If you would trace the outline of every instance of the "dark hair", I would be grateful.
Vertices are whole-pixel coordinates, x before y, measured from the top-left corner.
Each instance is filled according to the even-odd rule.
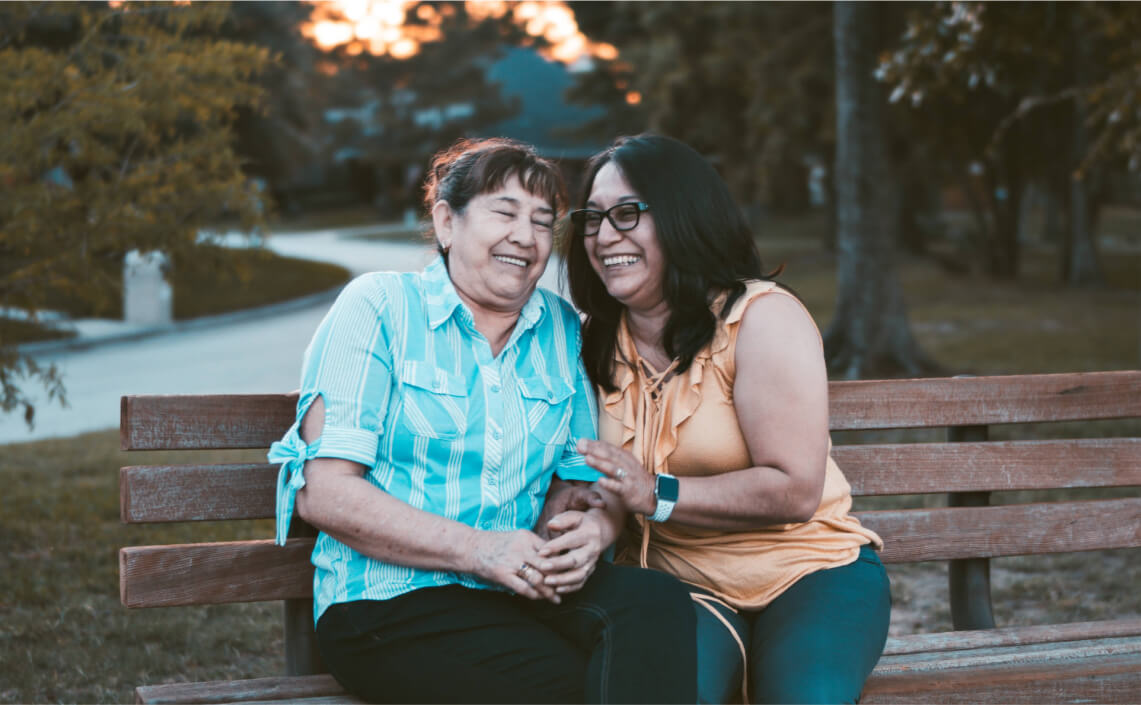
[[[517,175],[526,190],[546,200],[557,217],[565,207],[567,199],[563,178],[557,166],[538,155],[533,147],[519,141],[503,138],[469,139],[464,138],[434,156],[424,183],[424,204],[429,214],[437,202],[444,201],[457,213],[461,213],[475,196],[501,188],[510,177]],[[446,257],[446,252],[436,243],[440,254]]]
[[[663,294],[671,312],[662,336],[666,354],[678,360],[677,373],[687,371],[697,353],[716,335],[717,319],[710,309],[711,298],[724,291],[729,295],[720,313],[723,318],[745,290],[745,279],[770,279],[774,274],[766,275],[750,229],[722,178],[704,157],[680,141],[651,133],[617,139],[613,145],[590,160],[580,199],[584,208],[595,178],[601,168],[612,161],[650,211],[665,261]],[[570,293],[575,305],[586,314],[583,329],[583,361],[591,380],[606,391],[616,391],[613,379],[617,334],[624,306],[610,295],[589,262],[581,233],[572,233],[564,247]]]

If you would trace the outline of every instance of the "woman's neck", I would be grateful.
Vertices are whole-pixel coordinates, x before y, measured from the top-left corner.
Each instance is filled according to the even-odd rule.
[[[671,361],[665,352],[664,333],[670,314],[667,303],[663,302],[651,309],[641,310],[627,309],[627,325],[639,356],[649,364],[658,370],[665,369]]]
[[[520,316],[521,310],[500,310],[479,304],[472,300],[457,288],[457,293],[471,313],[474,327],[487,341],[491,350],[493,357],[497,357],[506,345]]]

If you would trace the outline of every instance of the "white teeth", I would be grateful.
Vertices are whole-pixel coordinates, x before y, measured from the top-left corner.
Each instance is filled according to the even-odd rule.
[[[525,260],[509,256],[495,255],[494,258],[502,262],[521,267],[526,267],[527,263]]]
[[[636,263],[640,261],[640,257],[629,255],[619,255],[603,258],[603,263],[605,267],[624,266],[628,266]]]

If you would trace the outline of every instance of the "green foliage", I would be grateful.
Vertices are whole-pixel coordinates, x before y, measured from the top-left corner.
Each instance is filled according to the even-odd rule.
[[[312,9],[308,2],[239,2],[232,5],[226,21],[212,35],[228,40],[268,48],[278,58],[255,77],[264,94],[259,106],[249,105],[240,107],[233,127],[236,140],[235,147],[243,162],[243,171],[264,180],[274,197],[276,207],[290,209],[290,191],[314,184],[314,164],[325,156],[322,149],[323,111],[326,107],[321,88],[326,79],[314,69],[321,56],[319,50],[301,34],[300,26],[308,17]]]
[[[106,303],[114,290],[103,264],[121,262],[125,252],[161,250],[180,258],[198,246],[198,229],[224,216],[239,219],[246,230],[261,224],[261,196],[244,174],[232,146],[232,123],[240,106],[257,106],[263,93],[253,78],[273,61],[268,50],[211,37],[228,18],[229,5],[210,3],[179,4],[11,3],[0,6],[0,131],[6,138],[0,142],[0,305],[37,311],[52,292]],[[6,412],[30,405],[18,384],[27,376],[56,384],[56,377],[7,351],[0,359],[1,409]]]
[[[807,207],[807,158],[829,163],[833,147],[833,59],[830,3],[656,3],[622,2],[601,6],[573,3],[581,27],[592,39],[609,42],[621,50],[615,61],[598,61],[596,70],[583,76],[571,96],[579,102],[606,104],[614,114],[592,126],[605,141],[646,127],[683,140],[713,159],[742,203],[762,203],[774,209],[796,212]],[[641,104],[633,107],[624,104],[627,91],[641,93]]]
[[[1134,3],[1099,4],[1080,5],[1090,14],[1089,24],[1097,42],[1105,42],[1106,75],[1101,81],[1089,87],[1083,97],[1090,104],[1089,119],[1099,136],[1089,152],[1089,160],[1096,160],[1115,153],[1126,158],[1130,171],[1141,171],[1141,42],[1136,41],[1141,34],[1141,7]]]
[[[1033,112],[1049,109],[1057,103],[1082,99],[1092,107],[1088,120],[1101,137],[1086,156],[1091,160],[1109,158],[1114,151],[1130,159],[1131,168],[1141,168],[1141,100],[1136,91],[1141,82],[1141,50],[1135,39],[1141,32],[1141,7],[1133,3],[1025,3],[943,2],[919,7],[911,12],[906,30],[896,50],[881,61],[880,78],[893,87],[892,100],[905,100],[917,108],[926,105],[930,111],[970,105],[971,112],[962,111],[963,118],[984,122],[983,145],[993,152],[1012,127],[1022,127]],[[1073,67],[1078,42],[1089,46],[1095,65],[1083,76],[1076,76]],[[971,158],[983,157],[977,145]],[[980,114],[980,102],[988,108]]]
[[[981,249],[993,274],[1010,277],[1018,273],[1020,198],[1027,183],[1039,184],[1054,201],[1069,208],[1070,227],[1077,245],[1097,217],[1101,178],[1107,168],[1141,168],[1141,50],[1135,40],[1141,30],[1141,6],[1134,3],[1027,3],[943,2],[914,6],[896,47],[882,57],[877,74],[891,89],[891,100],[898,103],[916,138],[927,144],[934,161],[945,165],[945,175],[962,186],[977,213]],[[1099,279],[1094,260],[1085,260],[1086,273],[1069,272],[1070,280],[1087,276]]]

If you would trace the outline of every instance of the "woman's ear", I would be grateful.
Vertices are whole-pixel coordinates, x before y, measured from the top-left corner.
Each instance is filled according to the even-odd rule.
[[[431,211],[434,231],[439,246],[445,251],[449,250],[452,244],[456,215],[445,201],[441,200],[436,202]]]

